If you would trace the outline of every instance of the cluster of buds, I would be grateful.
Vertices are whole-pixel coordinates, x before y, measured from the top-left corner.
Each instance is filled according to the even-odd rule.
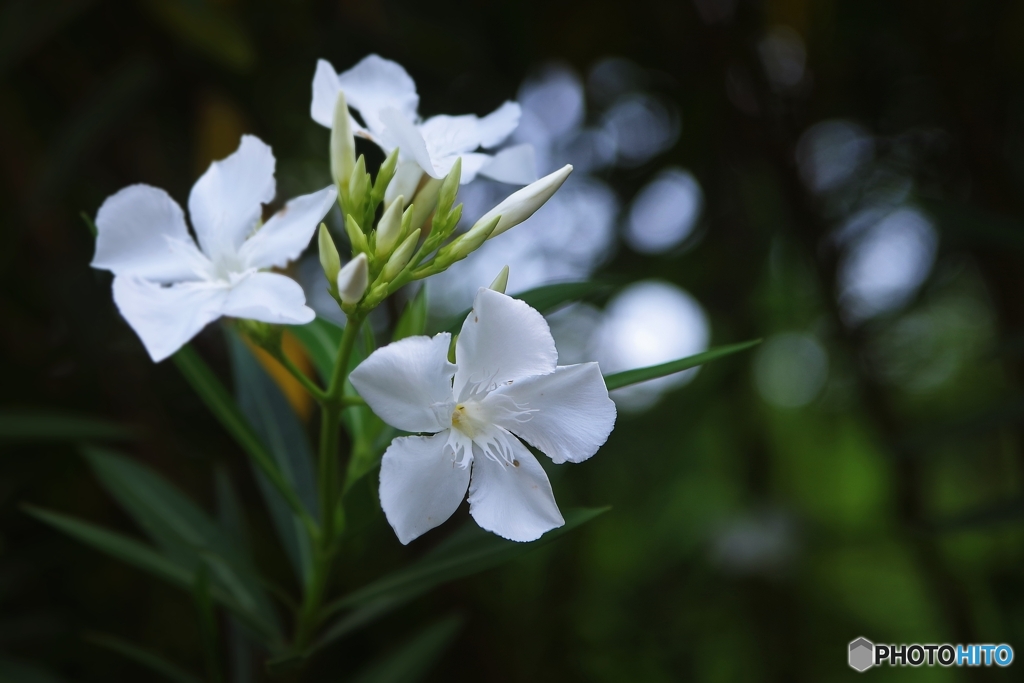
[[[461,180],[462,162],[458,158],[443,180],[425,176],[408,204],[405,196],[389,197],[388,190],[398,165],[399,149],[393,149],[381,166],[375,179],[366,171],[365,156],[355,157],[355,147],[348,105],[342,92],[336,100],[331,138],[331,168],[344,218],[344,228],[352,250],[351,260],[342,267],[339,252],[326,226],[321,223],[319,235],[320,260],[329,284],[328,290],[347,314],[359,307],[368,311],[406,283],[439,273],[476,250],[487,240],[526,220],[550,198],[573,170],[569,165],[515,192],[483,216],[466,232],[451,239],[462,216],[462,205],[455,202]],[[382,203],[384,208],[374,228],[374,220]]]

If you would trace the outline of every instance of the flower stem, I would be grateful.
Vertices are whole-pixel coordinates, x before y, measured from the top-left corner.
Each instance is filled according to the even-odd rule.
[[[353,349],[366,314],[358,309],[349,316],[339,345],[331,379],[321,403],[321,422],[318,469],[318,482],[321,518],[319,537],[314,538],[312,576],[299,613],[295,642],[296,648],[301,651],[308,645],[320,620],[320,611],[328,583],[333,558],[336,551],[338,530],[335,526],[337,510],[338,482],[338,444],[341,411],[347,406],[358,405],[357,401],[342,396]]]
[[[323,403],[327,397],[327,393],[323,390],[298,367],[291,360],[284,352],[279,352],[274,354],[274,358],[297,380],[318,403]]]

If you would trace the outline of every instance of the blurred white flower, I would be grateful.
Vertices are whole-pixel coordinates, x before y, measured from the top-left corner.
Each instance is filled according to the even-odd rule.
[[[319,223],[336,199],[334,186],[294,199],[260,228],[262,205],[275,197],[275,160],[270,147],[254,136],[243,136],[238,150],[224,160],[212,163],[191,189],[188,206],[198,244],[189,233],[181,207],[163,190],[145,185],[132,185],[107,198],[95,217],[98,234],[92,267],[114,272],[113,295],[120,312],[138,334],[154,362],[172,355],[209,323],[223,315],[272,323],[303,324],[314,319],[314,311],[306,306],[302,287],[290,278],[265,270],[284,266],[304,251]]]
[[[398,64],[372,53],[350,69],[340,74],[325,60],[318,60],[312,88],[311,117],[318,123],[329,128],[333,125],[335,105],[339,92],[344,92],[348,105],[360,114],[363,123],[349,119],[354,134],[372,141],[387,153],[400,148],[400,164],[394,181],[398,186],[396,193],[411,199],[423,171],[433,178],[445,178],[457,159],[462,158],[462,183],[469,183],[479,174],[509,183],[524,184],[535,180],[536,172],[532,150],[522,146],[509,148],[494,156],[475,151],[481,148],[494,148],[505,140],[519,124],[521,108],[516,102],[506,102],[489,115],[435,116],[423,121],[418,114],[419,98],[412,77]]]
[[[544,317],[525,303],[482,287],[457,339],[454,365],[447,360],[452,337],[447,333],[403,339],[375,351],[351,373],[352,384],[382,420],[401,430],[431,434],[396,438],[382,457],[379,500],[401,543],[407,543],[450,518],[469,489],[470,513],[481,527],[510,540],[531,541],[564,524],[544,470],[520,439],[548,455],[555,463],[579,462],[592,456],[611,434],[616,414],[597,363],[558,366],[555,345]]]
[[[666,168],[638,192],[631,205],[625,228],[625,240],[635,250],[642,253],[659,253],[677,246],[690,235],[703,207],[703,192],[696,178],[690,172],[677,168]]]

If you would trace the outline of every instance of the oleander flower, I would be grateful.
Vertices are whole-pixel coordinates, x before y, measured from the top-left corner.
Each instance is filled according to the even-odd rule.
[[[267,269],[283,266],[300,255],[308,244],[318,224],[336,199],[334,186],[292,200],[261,227],[262,204],[272,201],[275,195],[275,160],[270,147],[254,136],[245,135],[237,151],[221,161],[213,162],[192,188],[187,205],[196,239],[191,236],[181,207],[162,189],[142,184],[129,186],[109,197],[99,209],[95,221],[98,231],[93,267],[114,272],[113,295],[118,309],[140,338],[154,362],[172,355],[209,323],[223,315],[271,323],[302,324],[315,319],[314,311],[305,305],[304,291],[296,281]]]
[[[387,519],[404,545],[450,518],[469,490],[470,514],[482,528],[514,541],[530,541],[564,524],[544,469],[523,442],[530,444],[558,463],[579,462],[591,457],[606,440],[614,425],[616,413],[597,363],[557,366],[557,353],[547,323],[539,313],[524,302],[482,287],[456,341],[455,364],[448,362],[450,333],[406,338],[377,350],[350,374],[352,384],[380,418],[400,430],[425,434],[395,438],[383,456],[380,474],[380,500]]]
[[[458,157],[462,159],[462,185],[471,181],[479,174],[511,184],[525,184],[537,179],[532,146],[520,145],[508,148],[493,156],[475,150],[495,147],[507,138],[518,125],[522,109],[517,103],[508,101],[486,116],[465,115],[457,116],[437,115],[422,122],[418,113],[419,99],[414,81],[399,64],[371,53],[348,71],[338,74],[329,62],[319,59],[313,81],[311,112],[313,120],[330,129],[333,125],[335,105],[339,91],[343,91],[349,107],[359,113],[363,123],[349,117],[353,133],[375,143],[386,153],[400,148],[400,162],[388,193],[391,197],[402,195],[410,201],[423,173],[438,179],[446,176]]]

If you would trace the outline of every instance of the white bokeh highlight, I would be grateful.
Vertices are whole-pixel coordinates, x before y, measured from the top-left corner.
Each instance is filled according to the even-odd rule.
[[[690,236],[700,216],[704,201],[701,186],[692,174],[680,168],[669,168],[662,171],[640,190],[631,204],[625,226],[624,237],[628,245],[637,252],[648,254],[662,253],[677,246]]]

